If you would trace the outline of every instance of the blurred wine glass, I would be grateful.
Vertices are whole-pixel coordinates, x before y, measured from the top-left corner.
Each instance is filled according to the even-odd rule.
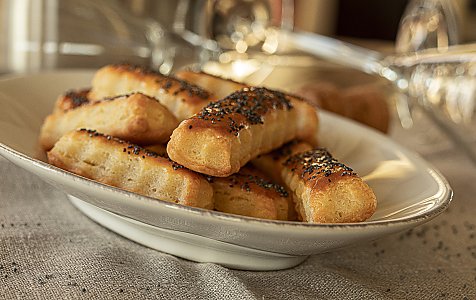
[[[280,32],[292,30],[294,23],[294,0],[258,0],[254,1],[246,0],[180,0],[177,7],[174,30],[178,35],[191,44],[200,47],[202,51],[198,57],[199,68],[204,69],[208,72],[238,80],[243,80],[253,74],[253,82],[261,81],[272,69],[271,64],[276,64],[279,58],[272,55],[280,53],[283,49],[280,38]]]
[[[423,60],[409,68],[401,67],[401,71],[408,80],[408,86],[407,91],[398,95],[397,107],[403,127],[411,127],[417,115],[423,114],[433,122],[445,135],[438,140],[440,144],[444,143],[445,137],[451,141],[471,158],[476,163],[476,151],[471,144],[475,141],[472,133],[474,129],[474,114],[476,98],[476,63],[474,57],[474,46],[466,45],[461,51],[453,56],[454,60],[443,57]],[[396,52],[403,55],[414,53],[421,56],[425,56],[425,50],[432,48],[444,54],[449,48],[459,43],[459,27],[457,21],[461,17],[453,2],[440,0],[413,0],[409,4],[401,20],[396,42]],[[431,140],[427,145],[434,148],[438,141],[437,134],[426,133],[422,133],[427,141]]]
[[[91,68],[121,61],[127,61],[143,65],[160,66],[166,60],[164,31],[160,24],[151,19],[138,18],[132,15],[116,0],[105,1],[83,0],[3,0],[2,5],[2,18],[6,25],[2,30],[4,42],[5,70],[11,72],[30,72],[45,69],[73,67]]]

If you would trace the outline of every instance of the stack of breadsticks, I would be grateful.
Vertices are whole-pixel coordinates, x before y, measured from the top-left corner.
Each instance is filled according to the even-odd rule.
[[[140,194],[175,203],[258,218],[325,223],[359,222],[368,219],[376,209],[376,198],[372,191],[352,169],[335,159],[324,148],[315,148],[318,123],[316,108],[300,98],[270,89],[249,86],[203,73],[182,71],[171,77],[136,66],[121,64],[106,66],[96,72],[90,89],[70,91],[59,97],[52,112],[45,120],[40,133],[40,145],[47,152],[48,160],[53,165],[94,180]]]

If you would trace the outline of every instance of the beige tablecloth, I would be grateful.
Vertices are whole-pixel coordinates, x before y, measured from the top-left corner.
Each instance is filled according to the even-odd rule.
[[[447,177],[455,192],[453,203],[447,211],[433,221],[412,230],[330,253],[313,256],[296,268],[272,272],[253,272],[232,270],[213,264],[191,262],[147,248],[125,239],[91,221],[70,204],[63,193],[53,188],[38,178],[0,158],[0,269],[0,299],[212,299],[476,299],[476,170],[464,156],[446,143],[429,146],[423,139],[434,134],[427,128],[420,126],[409,132],[395,126],[391,135],[399,142],[419,151]]]

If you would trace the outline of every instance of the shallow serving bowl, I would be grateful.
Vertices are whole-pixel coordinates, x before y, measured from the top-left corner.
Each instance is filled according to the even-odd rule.
[[[354,168],[375,191],[378,201],[377,212],[364,223],[340,224],[312,224],[292,222],[262,220],[183,206],[142,196],[90,180],[52,166],[42,161],[37,145],[39,129],[44,118],[51,110],[57,96],[67,90],[89,86],[93,71],[71,71],[61,71],[13,77],[6,77],[0,80],[0,154],[17,165],[39,176],[52,185],[64,191],[75,206],[98,223],[130,239],[147,246],[188,259],[201,262],[214,262],[233,268],[253,270],[271,270],[291,267],[303,261],[307,256],[333,250],[361,241],[367,241],[419,225],[435,217],[446,209],[451,201],[452,191],[446,180],[419,156],[405,149],[380,133],[334,115],[320,112],[321,126],[318,139],[339,159]]]

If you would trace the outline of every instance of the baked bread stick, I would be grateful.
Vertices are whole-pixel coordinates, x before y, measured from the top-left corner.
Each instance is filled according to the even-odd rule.
[[[217,177],[226,177],[239,171],[240,167],[260,154],[268,152],[295,138],[306,140],[314,137],[317,130],[318,122],[317,115],[314,107],[297,98],[263,88],[256,88],[250,87],[234,93],[223,99],[209,104],[194,116],[181,122],[178,128],[174,130],[167,147],[167,153],[171,159],[195,171]]]
[[[155,98],[172,112],[179,121],[186,119],[199,111],[211,101],[216,99],[208,92],[197,86],[176,78],[163,75],[157,72],[141,67],[125,64],[118,64],[106,66],[97,71],[92,81],[92,89],[89,95],[92,99],[97,100],[118,95],[139,92]]]
[[[47,153],[49,162],[56,166],[79,175],[113,186],[143,195],[170,202],[208,209],[213,209],[213,191],[210,185],[204,177],[152,152],[146,150],[138,146],[91,130],[82,129],[77,131],[73,131],[65,135],[57,142],[52,150]]]
[[[208,177],[214,191],[214,196],[215,210],[228,213],[266,219],[283,220],[288,220],[288,193],[284,187],[273,183],[258,176],[247,170],[239,170],[241,171],[225,178],[221,177]]]
[[[284,167],[284,162],[291,156],[297,153],[304,152],[312,149],[312,146],[304,142],[301,142],[294,140],[269,153],[263,154],[252,160],[251,164],[268,178],[289,190],[284,181],[282,175],[282,171]],[[286,198],[288,202],[288,220],[303,220],[298,214],[295,208],[294,199],[295,195],[290,192],[290,196]]]
[[[41,129],[40,136],[40,144],[43,149],[48,150],[52,148],[55,142],[59,140],[61,136],[70,131],[80,128],[85,128],[94,129],[134,143],[144,145],[144,144],[163,143],[168,140],[173,130],[177,127],[178,123],[177,119],[162,105],[154,99],[145,95],[138,93],[105,99],[101,101],[93,102],[81,102],[72,100],[70,104],[66,99],[81,99],[81,96],[76,97],[72,96],[64,97],[62,101],[57,102],[58,106],[63,108],[68,107],[72,107],[64,112],[53,113],[46,118]]]
[[[234,92],[242,89],[249,86],[248,85],[241,83],[202,72],[195,72],[187,70],[178,71],[175,75],[178,78],[194,84],[204,89],[213,93],[218,99],[222,99]]]
[[[234,92],[239,91],[245,88],[249,88],[251,86],[238,82],[202,72],[196,72],[188,70],[181,70],[174,75],[181,79],[182,79],[201,87],[210,92],[219,99],[223,99]],[[306,106],[313,105],[307,101],[307,100],[291,94],[286,94],[287,97],[302,100],[300,104],[301,108],[300,111],[303,115],[303,119],[309,118],[313,118],[312,113],[312,109],[310,109]],[[307,142],[313,145],[317,145],[317,139],[311,134],[305,137]]]
[[[281,175],[281,172],[284,166],[284,162],[292,155],[310,150],[312,150],[312,146],[310,144],[294,140],[285,144],[279,148],[272,151],[268,153],[260,155],[251,161],[251,164],[257,169],[264,174],[273,181],[281,185],[286,186]]]
[[[366,220],[375,212],[377,203],[375,195],[369,186],[349,167],[339,162],[325,149],[321,148],[292,155],[286,160],[281,174],[286,184],[293,193],[296,208],[303,221],[315,223],[337,223],[360,222]]]

